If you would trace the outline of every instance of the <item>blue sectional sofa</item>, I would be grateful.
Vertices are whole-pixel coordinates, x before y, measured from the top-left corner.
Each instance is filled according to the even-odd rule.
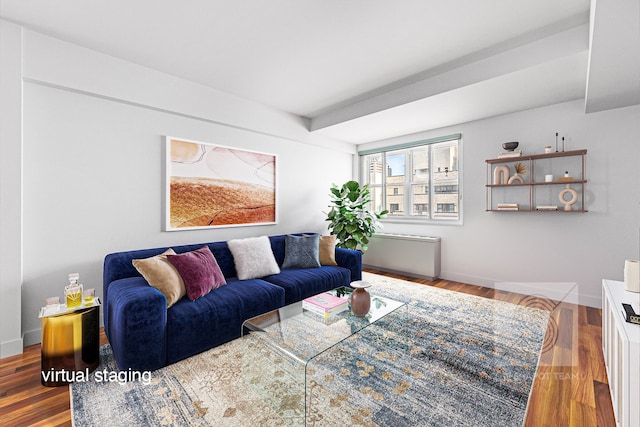
[[[214,242],[171,247],[178,254],[193,251],[207,245],[213,254],[226,280],[226,284],[193,301],[184,297],[168,308],[165,296],[155,288],[149,285],[131,262],[135,259],[148,258],[163,253],[168,247],[113,253],[105,256],[103,276],[103,299],[104,327],[118,366],[122,370],[150,371],[160,368],[239,337],[244,320],[322,292],[342,286],[347,286],[353,281],[361,279],[362,269],[361,252],[336,247],[335,254],[336,267],[324,265],[317,268],[281,269],[280,273],[250,280],[238,280],[233,256],[226,242]],[[285,256],[285,235],[269,236],[270,245],[278,265],[282,266]]]

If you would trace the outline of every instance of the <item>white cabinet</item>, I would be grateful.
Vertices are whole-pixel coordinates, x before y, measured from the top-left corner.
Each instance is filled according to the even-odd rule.
[[[618,427],[638,426],[640,422],[640,325],[628,323],[624,319],[622,303],[631,304],[636,312],[639,312],[640,294],[626,291],[623,282],[603,279],[602,292],[602,335],[604,359],[608,377],[613,407]]]

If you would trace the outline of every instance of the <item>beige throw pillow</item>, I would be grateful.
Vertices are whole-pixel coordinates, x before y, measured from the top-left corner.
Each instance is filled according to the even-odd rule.
[[[329,235],[327,236],[321,236],[319,246],[319,259],[321,265],[330,265],[334,266],[338,265],[335,258],[336,236],[334,235]]]
[[[167,255],[176,255],[173,249],[169,249],[161,254],[156,256],[144,259],[134,259],[132,262],[134,266],[147,281],[151,286],[157,289],[166,297],[168,309],[170,307],[186,295],[186,289],[183,280],[175,267],[167,260]]]

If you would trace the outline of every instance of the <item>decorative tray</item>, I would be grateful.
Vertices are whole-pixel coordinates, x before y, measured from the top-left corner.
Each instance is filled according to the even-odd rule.
[[[98,297],[94,297],[94,300],[90,303],[85,303],[83,300],[83,304],[71,308],[67,308],[66,304],[56,304],[54,305],[41,307],[39,314],[39,318],[57,316],[72,313],[81,310],[101,305],[101,301]]]

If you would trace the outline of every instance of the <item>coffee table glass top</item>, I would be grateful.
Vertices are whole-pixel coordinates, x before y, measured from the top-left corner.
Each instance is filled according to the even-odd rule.
[[[271,347],[275,346],[288,356],[303,364],[307,363],[316,356],[353,335],[382,318],[404,306],[404,303],[372,294],[370,311],[365,317],[358,317],[352,314],[350,307],[346,310],[325,319],[322,315],[306,310],[300,301],[273,311],[252,318],[245,321],[242,328],[242,336],[248,332],[252,335],[268,342]],[[329,292],[336,296],[341,294],[337,289]],[[349,294],[345,294],[342,298],[348,298]]]

